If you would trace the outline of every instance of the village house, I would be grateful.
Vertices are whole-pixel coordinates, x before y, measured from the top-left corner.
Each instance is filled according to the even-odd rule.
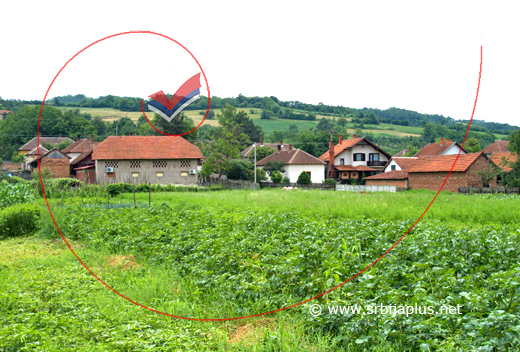
[[[280,150],[268,156],[257,162],[257,167],[262,169],[267,162],[283,162],[285,171],[281,176],[289,178],[291,183],[296,183],[299,176],[302,172],[306,172],[310,177],[312,183],[322,183],[324,179],[325,162],[300,149],[294,148],[290,145],[289,145],[286,150]]]
[[[450,141],[450,139],[446,139],[442,138],[439,143],[430,143],[425,146],[418,152],[413,156],[416,157],[422,156],[443,155],[453,155],[458,154],[461,149],[461,154],[465,154],[468,153],[459,143],[454,141]]]
[[[49,150],[40,145],[39,147],[35,147],[34,149],[29,152],[25,154],[26,161],[25,164],[25,168],[29,170],[33,169],[31,168],[31,162],[37,159],[38,155],[42,156],[48,152]]]
[[[446,178],[455,162],[457,155],[430,155],[410,158],[392,158],[400,168],[399,170],[392,170],[378,175],[367,177],[365,181],[367,185],[394,185],[402,188],[438,190]],[[452,192],[458,192],[459,187],[477,187],[488,186],[483,184],[482,179],[478,172],[487,169],[489,165],[496,166],[482,151],[478,153],[460,154],[452,172],[443,189]],[[490,186],[496,186],[496,182],[492,181]]]
[[[493,153],[500,152],[509,152],[508,148],[509,142],[510,141],[504,141],[498,140],[500,141],[496,141],[488,146],[482,150],[487,156],[491,156]]]
[[[40,136],[39,140],[40,146],[42,143],[46,143],[55,146],[65,141],[69,141],[71,144],[75,142],[74,141],[68,137],[42,137]],[[38,143],[38,137],[35,137],[29,141],[19,148],[18,149],[18,154],[24,154],[24,155],[32,151],[37,147],[39,146]]]
[[[53,178],[66,178],[70,177],[70,157],[65,154],[61,151],[56,148],[51,150],[40,156],[39,161],[41,170],[48,168]],[[38,167],[38,159],[36,158],[29,163],[30,169],[34,169]]]
[[[197,172],[201,164],[202,156],[199,148],[180,136],[110,136],[94,148],[92,155],[95,165],[96,180],[101,183],[124,182],[138,184],[144,183],[165,184],[197,184]]]
[[[513,153],[508,150],[509,141],[496,141],[482,150],[490,159],[504,171],[507,172],[511,170],[509,163],[514,163],[517,159],[516,153]],[[502,163],[505,159],[508,163]]]
[[[282,140],[281,139],[279,144],[275,143],[265,143],[261,139],[260,142],[256,144],[257,153],[259,149],[264,147],[272,149],[276,151],[284,150],[288,150],[289,149],[289,145],[284,145]],[[242,151],[240,153],[242,158],[248,159],[249,157],[254,155],[255,144],[252,144]]]
[[[361,136],[359,139],[355,133],[352,139],[343,140],[340,134],[338,143],[336,146],[331,139],[329,145],[329,151],[323,154],[319,159],[327,163],[325,170],[327,178],[338,179],[344,183],[348,180],[354,179],[361,183],[364,177],[380,173],[390,158],[390,155],[366,138]]]
[[[92,158],[93,149],[100,143],[94,141],[94,135],[90,135],[90,139],[85,138],[81,140],[79,135],[77,141],[61,151],[70,157],[70,173],[72,177],[76,176],[76,178],[86,183],[95,183],[95,163]]]

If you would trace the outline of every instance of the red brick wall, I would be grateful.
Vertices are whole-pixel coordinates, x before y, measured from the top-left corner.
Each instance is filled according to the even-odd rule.
[[[485,157],[481,155],[477,159],[467,170],[466,172],[452,172],[443,189],[444,190],[452,192],[458,192],[458,187],[483,187],[480,175],[477,174],[477,171],[486,169],[490,162]],[[442,172],[420,173],[413,172],[408,174],[410,188],[415,189],[428,189],[438,191],[448,174],[448,172]],[[496,183],[492,181],[491,186],[496,186]]]
[[[76,171],[76,175],[77,179],[87,184],[91,184],[95,183],[95,170],[93,167],[92,169],[78,170]]]
[[[379,185],[384,186],[396,186],[400,188],[407,188],[407,181],[406,179],[404,180],[365,180],[366,184],[370,186],[374,185],[375,186]]]
[[[53,178],[61,178],[70,177],[70,170],[69,159],[47,159],[43,158],[41,161],[41,169],[45,168],[49,169]]]

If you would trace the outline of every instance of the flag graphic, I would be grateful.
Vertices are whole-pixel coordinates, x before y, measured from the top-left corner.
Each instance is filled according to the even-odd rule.
[[[162,90],[149,96],[149,97],[153,99],[148,102],[148,109],[158,114],[169,122],[179,114],[186,107],[200,98],[200,72],[186,81],[175,93],[170,100]]]

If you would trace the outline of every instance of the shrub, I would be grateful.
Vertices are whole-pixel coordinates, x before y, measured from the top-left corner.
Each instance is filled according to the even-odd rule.
[[[12,205],[31,202],[36,199],[34,190],[26,183],[10,184],[5,180],[0,183],[0,208],[4,208]]]
[[[282,183],[290,183],[290,179],[286,176],[284,178],[283,176]]]
[[[0,239],[25,235],[29,235],[35,233],[39,226],[40,210],[35,205],[25,204],[19,204],[0,210]]]
[[[322,183],[327,184],[335,184],[337,183],[335,179],[326,179],[322,181]]]
[[[358,179],[354,178],[351,178],[346,182],[350,185],[359,185],[359,183]]]
[[[114,184],[110,184],[107,186],[110,196],[116,196],[122,193],[133,192],[133,185],[125,183],[116,183]]]
[[[311,179],[307,172],[303,171],[302,172],[298,177],[297,182],[297,183],[302,184],[312,183],[311,180]]]
[[[71,178],[56,178],[58,179],[53,179],[48,182],[47,182],[51,187],[55,187],[61,190],[63,190],[67,189],[71,187],[78,187],[83,185],[83,182],[79,180]],[[44,184],[46,183],[45,181]]]
[[[17,183],[25,184],[29,182],[20,177],[16,176],[10,176],[12,177],[7,177],[6,179],[9,183],[14,184],[19,184]]]
[[[279,171],[275,171],[271,176],[271,181],[275,183],[280,183],[282,180],[282,175]]]

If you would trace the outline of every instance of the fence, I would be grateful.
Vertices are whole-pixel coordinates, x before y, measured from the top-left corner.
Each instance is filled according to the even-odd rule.
[[[264,182],[260,182],[261,189],[262,188],[277,188],[290,187],[305,188],[312,189],[331,190],[335,190],[336,185],[334,184],[327,184],[311,183],[307,184],[291,183],[282,183]]]
[[[223,189],[230,190],[247,189],[258,190],[258,185],[249,181],[228,180],[217,182],[200,182],[196,185],[206,187],[217,186],[217,185],[222,187]]]
[[[394,186],[372,185],[343,185],[340,184],[336,185],[336,191],[340,191],[361,192],[392,192],[392,193],[405,190],[405,189]]]
[[[517,188],[495,187],[459,187],[458,191],[463,194],[474,193],[479,193],[492,194],[496,193],[515,194],[519,194],[520,192],[520,188],[516,187]]]

